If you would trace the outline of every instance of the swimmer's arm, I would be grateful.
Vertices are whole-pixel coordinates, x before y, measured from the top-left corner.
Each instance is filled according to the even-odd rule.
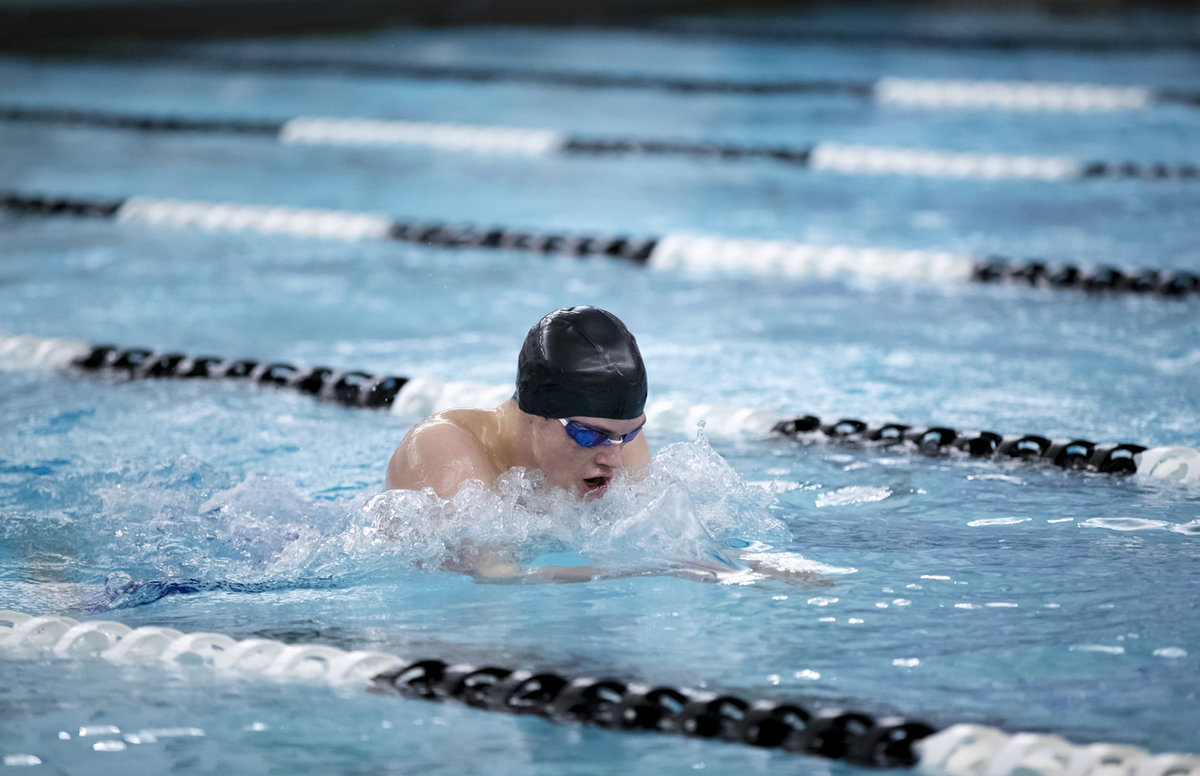
[[[466,480],[477,479],[489,486],[499,475],[492,461],[475,436],[449,421],[435,415],[411,429],[401,442],[389,461],[385,483],[386,489],[422,490],[429,487],[442,499],[451,499]]]
[[[473,575],[477,581],[498,584],[555,583],[586,582],[595,579],[599,571],[590,566],[542,566],[525,568],[511,562],[501,561],[491,565],[484,565],[477,567]]]
[[[747,580],[760,579],[773,580],[799,587],[828,587],[834,585],[834,581],[821,571],[820,566],[807,565],[802,561],[798,563],[793,556],[759,552],[737,553],[737,559],[743,567],[743,572],[748,575]]]

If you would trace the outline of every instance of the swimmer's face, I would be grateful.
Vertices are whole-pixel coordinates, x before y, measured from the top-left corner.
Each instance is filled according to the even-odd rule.
[[[578,444],[559,419],[534,417],[533,451],[537,465],[551,484],[583,498],[597,498],[603,496],[615,474],[626,466],[631,448],[636,445],[645,447],[643,435],[637,434],[622,444],[601,444],[588,448]],[[566,419],[601,431],[611,438],[617,438],[632,434],[644,425],[645,415],[629,420],[618,420],[578,416]]]

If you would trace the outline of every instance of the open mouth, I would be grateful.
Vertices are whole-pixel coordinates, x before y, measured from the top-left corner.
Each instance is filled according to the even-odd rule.
[[[610,478],[603,476],[585,478],[583,481],[586,487],[586,493],[589,494],[601,495],[608,485]]]

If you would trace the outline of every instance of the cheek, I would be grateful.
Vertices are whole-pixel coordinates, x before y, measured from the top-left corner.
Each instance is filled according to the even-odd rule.
[[[535,446],[535,456],[538,466],[551,481],[561,485],[569,484],[582,477],[580,473],[588,467],[588,453],[573,442],[557,429],[552,429],[560,432],[555,435],[541,435]]]

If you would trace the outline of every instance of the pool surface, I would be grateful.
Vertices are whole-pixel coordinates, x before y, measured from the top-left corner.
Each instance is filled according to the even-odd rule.
[[[602,502],[580,505],[527,494],[529,478],[513,477],[499,494],[470,493],[448,508],[412,494],[380,494],[386,460],[417,414],[359,409],[240,381],[143,380],[12,363],[0,375],[0,609],[208,632],[695,688],[920,719],[939,727],[963,722],[1176,752],[1200,753],[1199,488],[1195,475],[1121,477],[1018,460],[975,459],[664,422],[646,429],[656,459],[652,486],[624,484]],[[523,334],[545,311],[588,303],[616,312],[637,336],[651,377],[651,400],[763,410],[781,419],[814,416],[1200,449],[1200,297],[974,283],[964,276],[887,276],[838,270],[783,273],[560,256],[371,239],[353,241],[0,210],[0,333],[500,386],[511,384]],[[1109,111],[893,105],[859,93],[750,93],[543,82],[527,78],[408,77],[318,66],[331,61],[725,81],[874,83],[883,77],[1090,84],[1188,93],[1200,82],[1199,55],[1189,47],[1053,46],[1045,38],[1163,39],[1200,25],[1196,15],[1158,13],[1075,25],[1048,17],[835,6],[784,19],[663,20],[676,30],[477,28],[149,45],[63,56],[0,55],[0,106],[271,123],[309,116],[548,130],[573,136],[797,148],[814,144],[1195,166],[1200,108],[1177,101]],[[0,191],[99,201],[135,197],[374,213],[391,219],[632,237],[680,235],[1192,272],[1200,272],[1200,180],[1186,177],[1049,180],[858,172],[716,155],[505,154],[424,145],[298,144],[263,135],[0,119]],[[0,751],[6,766],[58,773],[688,773],[858,773],[868,769],[825,759],[677,736],[627,734],[341,688],[9,650],[1,660]],[[499,541],[522,564],[594,563],[602,577],[583,584],[490,584],[452,570],[462,541]],[[898,40],[914,29],[1041,41],[1027,46],[920,46]],[[879,45],[789,39],[787,29],[865,30],[883,36]],[[251,59],[289,59],[295,66],[251,66]]]

